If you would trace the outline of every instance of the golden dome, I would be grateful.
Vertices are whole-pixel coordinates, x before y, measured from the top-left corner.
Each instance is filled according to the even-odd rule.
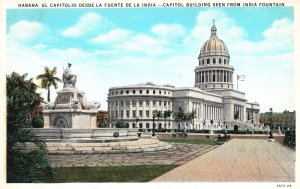
[[[229,56],[228,50],[226,45],[222,40],[217,37],[216,33],[217,29],[214,23],[211,29],[211,34],[210,39],[207,40],[201,48],[199,57],[200,56],[209,55],[222,55]]]

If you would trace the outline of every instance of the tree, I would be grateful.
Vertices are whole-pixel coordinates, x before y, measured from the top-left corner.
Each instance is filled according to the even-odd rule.
[[[47,101],[50,102],[50,87],[53,86],[56,90],[58,86],[57,85],[58,82],[61,82],[61,79],[55,76],[57,72],[57,68],[55,66],[52,70],[46,66],[44,69],[44,73],[37,76],[36,78],[39,80],[41,80],[41,87],[46,89],[48,90]]]
[[[156,115],[153,117],[156,117],[158,121],[157,120],[157,125],[159,125],[159,122],[160,118],[163,118],[163,112],[159,110],[154,110],[153,113],[154,114]]]
[[[11,75],[7,75],[6,85],[7,87],[7,95],[6,99],[7,107],[7,182],[11,183],[14,182],[20,183],[25,182],[42,182],[52,178],[54,173],[48,161],[46,154],[47,149],[45,142],[36,138],[31,132],[29,126],[29,121],[28,117],[29,113],[43,101],[43,100],[38,93],[36,93],[37,86],[31,81],[34,79],[26,79],[27,74],[20,75],[14,71]],[[31,148],[24,148],[24,146],[31,146]]]
[[[172,111],[171,110],[167,110],[166,112],[165,110],[163,114],[165,119],[165,125],[166,123],[166,119],[169,118],[168,121],[169,129],[170,127],[170,118],[172,115]]]
[[[186,113],[182,112],[181,108],[179,108],[179,112],[175,113],[175,121],[180,124],[182,122],[185,120],[185,114]],[[177,129],[180,129],[180,125],[179,128]]]
[[[107,124],[105,122],[105,118],[103,114],[98,114],[97,117],[98,127],[103,128],[103,127],[107,127]]]
[[[125,121],[118,120],[116,124],[116,128],[128,128],[129,126],[129,124],[124,122]]]

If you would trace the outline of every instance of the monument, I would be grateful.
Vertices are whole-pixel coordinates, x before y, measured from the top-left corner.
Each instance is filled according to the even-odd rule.
[[[96,123],[96,119],[97,109],[101,103],[92,103],[88,102],[85,96],[85,93],[77,89],[76,86],[77,76],[71,72],[71,63],[68,63],[68,68],[64,69],[62,78],[63,80],[63,89],[57,92],[57,97],[52,105],[48,104],[44,105],[43,111],[44,121],[44,128],[65,128],[86,129],[90,129],[97,128]]]

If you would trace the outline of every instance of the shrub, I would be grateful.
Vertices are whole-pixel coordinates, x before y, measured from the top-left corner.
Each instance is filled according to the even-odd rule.
[[[43,128],[44,125],[44,121],[42,117],[37,117],[33,119],[31,123],[33,128]]]

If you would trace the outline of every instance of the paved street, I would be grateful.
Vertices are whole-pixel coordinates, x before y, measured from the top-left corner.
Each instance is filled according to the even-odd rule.
[[[82,167],[86,166],[91,167],[97,167],[118,166],[141,165],[165,164],[167,165],[172,164],[181,165],[214,149],[218,147],[217,145],[186,144],[174,143],[173,145],[174,147],[168,150],[163,151],[147,152],[130,153],[110,154],[102,154],[80,155],[48,155],[50,161],[53,167]]]
[[[154,182],[173,181],[179,182],[190,181],[248,181],[268,181],[272,182],[285,181],[295,181],[295,151],[292,150],[276,142],[268,142],[267,140],[257,139],[233,139],[227,143],[181,166],[176,168],[165,174],[155,179]]]

